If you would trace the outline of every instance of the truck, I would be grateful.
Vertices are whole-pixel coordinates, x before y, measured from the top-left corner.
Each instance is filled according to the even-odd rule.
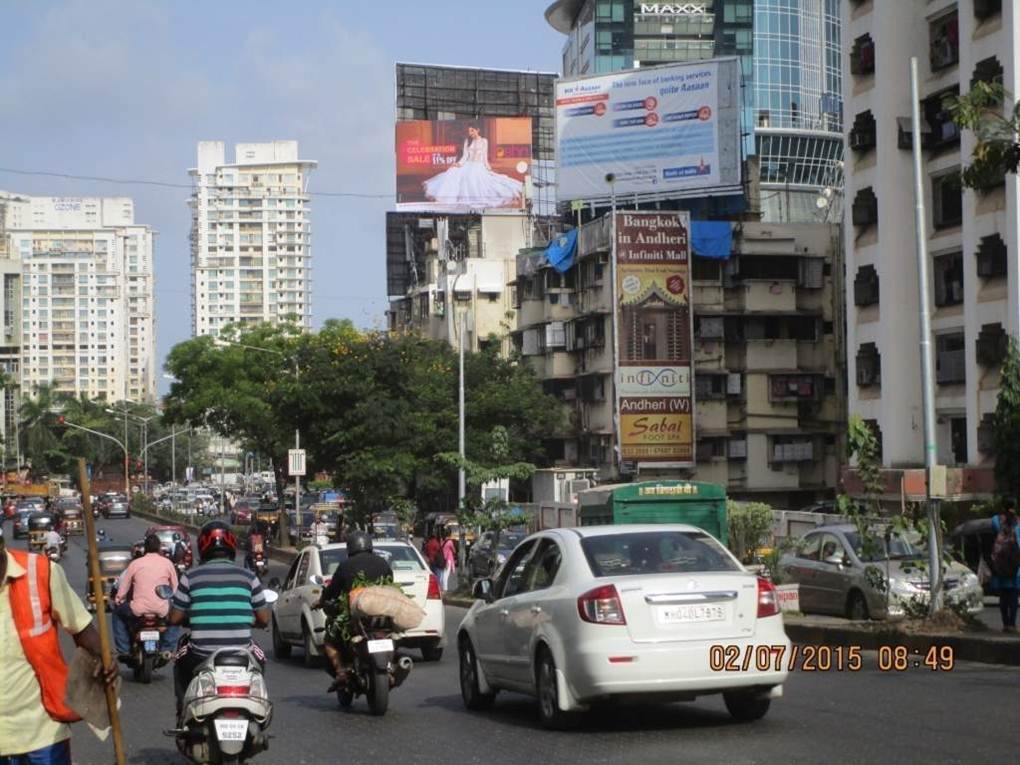
[[[703,529],[724,544],[728,544],[728,525],[725,490],[721,485],[683,480],[662,480],[632,483],[604,485],[578,492],[578,521],[580,526],[617,524],[678,523],[689,524]]]

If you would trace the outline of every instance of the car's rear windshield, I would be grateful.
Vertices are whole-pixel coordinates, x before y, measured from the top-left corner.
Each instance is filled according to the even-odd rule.
[[[385,558],[395,572],[400,571],[423,571],[424,567],[413,549],[405,545],[374,545],[374,552]],[[346,549],[341,548],[322,550],[320,554],[320,561],[324,577],[328,577],[333,575],[340,563],[347,559]]]
[[[739,567],[720,544],[707,533],[695,531],[662,531],[620,533],[582,538],[581,544],[593,574],[597,577],[727,571],[739,571]]]

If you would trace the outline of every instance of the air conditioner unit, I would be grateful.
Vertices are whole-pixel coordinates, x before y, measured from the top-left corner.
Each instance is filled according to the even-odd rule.
[[[569,482],[568,487],[568,491],[572,498],[572,500],[577,493],[591,488],[591,481],[588,479],[574,479]]]

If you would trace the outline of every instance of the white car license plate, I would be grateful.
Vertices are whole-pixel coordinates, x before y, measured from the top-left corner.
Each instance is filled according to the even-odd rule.
[[[245,719],[215,719],[214,724],[218,741],[244,741],[248,730],[248,721]]]
[[[139,634],[139,639],[142,641],[157,641],[160,639],[160,635],[159,631],[153,630],[151,631],[141,631]]]
[[[373,653],[392,652],[394,649],[394,642],[390,639],[384,639],[380,640],[372,640],[368,641],[367,645],[369,653]]]
[[[658,621],[662,624],[669,624],[692,623],[725,621],[727,617],[727,610],[723,605],[700,604],[686,604],[688,605],[666,606],[658,608],[656,616]]]

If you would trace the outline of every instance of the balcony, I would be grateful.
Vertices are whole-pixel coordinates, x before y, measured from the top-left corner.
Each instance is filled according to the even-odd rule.
[[[798,360],[797,345],[797,340],[778,339],[776,340],[748,340],[745,344],[744,364],[739,368],[745,370],[786,370],[796,368]]]
[[[788,280],[744,280],[741,284],[728,290],[726,305],[727,310],[746,312],[765,312],[772,313],[795,312],[797,308],[797,288],[796,281]]]

